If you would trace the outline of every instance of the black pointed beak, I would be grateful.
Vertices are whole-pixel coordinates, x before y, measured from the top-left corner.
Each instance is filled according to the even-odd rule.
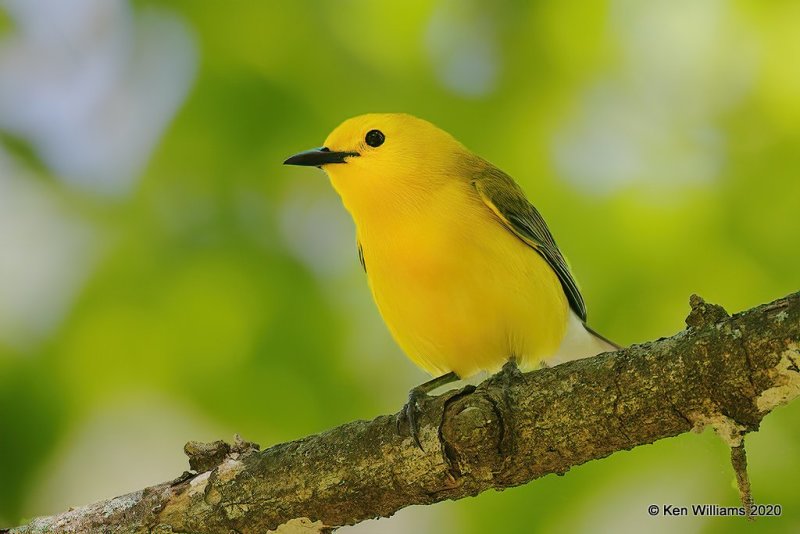
[[[284,161],[284,165],[313,166],[320,167],[325,164],[346,163],[346,158],[359,156],[358,152],[334,152],[325,147],[321,147],[302,152],[294,155]]]

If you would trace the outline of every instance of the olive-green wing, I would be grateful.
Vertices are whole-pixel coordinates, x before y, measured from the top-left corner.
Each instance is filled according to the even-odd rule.
[[[471,182],[484,202],[508,229],[542,256],[557,275],[573,311],[585,322],[586,318],[586,310],[584,301],[566,262],[541,215],[527,199],[524,193],[514,180],[497,168],[489,164]]]

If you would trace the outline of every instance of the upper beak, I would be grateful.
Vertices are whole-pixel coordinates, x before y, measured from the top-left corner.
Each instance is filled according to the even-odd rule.
[[[334,163],[347,163],[345,158],[359,156],[358,152],[334,152],[326,147],[320,147],[295,154],[284,161],[284,164],[290,165],[307,166],[314,166],[321,167],[322,165]]]

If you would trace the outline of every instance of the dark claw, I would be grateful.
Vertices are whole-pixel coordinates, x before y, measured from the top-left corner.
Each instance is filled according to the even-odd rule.
[[[408,423],[409,432],[416,445],[422,450],[424,450],[419,439],[419,416],[422,411],[422,406],[429,397],[428,393],[437,388],[458,380],[458,376],[453,371],[433,379],[414,388],[409,391],[408,401],[398,415],[396,421],[397,433],[403,436],[402,427]]]
[[[408,424],[409,433],[417,446],[423,450],[419,436],[419,425],[420,403],[424,401],[428,396],[424,391],[420,391],[417,387],[409,391],[408,400],[398,415],[396,420],[397,424],[397,430],[398,434],[403,435],[402,427]]]
[[[408,401],[404,407],[404,411],[409,423],[409,429],[411,436],[418,447],[422,450],[422,446],[419,437],[419,423],[420,401],[428,397],[426,393],[420,391],[415,388],[410,391]]]

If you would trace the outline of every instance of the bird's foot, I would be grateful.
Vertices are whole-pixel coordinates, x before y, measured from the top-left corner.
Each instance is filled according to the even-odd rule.
[[[414,388],[409,391],[408,400],[399,413],[396,420],[398,434],[403,435],[402,428],[407,425],[409,433],[418,447],[422,450],[422,446],[419,437],[419,416],[422,411],[422,405],[429,396],[426,392],[420,391],[419,388]]]
[[[397,431],[399,435],[403,435],[402,429],[407,425],[410,435],[418,447],[423,450],[419,436],[419,422],[421,414],[424,412],[424,405],[431,397],[429,394],[430,391],[459,379],[455,373],[451,372],[428,381],[414,388],[409,391],[408,401],[397,415],[396,421]]]

